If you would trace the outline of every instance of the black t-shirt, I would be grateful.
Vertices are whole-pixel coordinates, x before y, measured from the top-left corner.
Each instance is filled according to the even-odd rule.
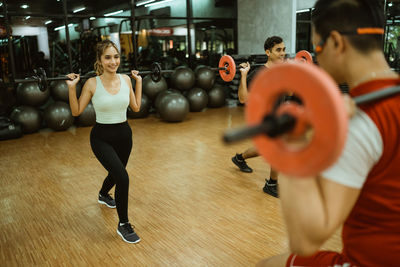
[[[283,95],[277,99],[277,101],[274,106],[276,108],[283,103],[287,101],[291,101],[295,102],[299,104],[303,104],[302,103],[301,99],[294,95],[285,94]],[[261,66],[250,70],[247,76],[247,87],[250,91],[251,83],[254,78],[258,73],[259,72],[267,69],[269,68],[265,66]]]

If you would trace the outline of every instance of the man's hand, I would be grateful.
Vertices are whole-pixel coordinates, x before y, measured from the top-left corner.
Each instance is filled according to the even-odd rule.
[[[247,75],[250,69],[250,65],[249,62],[244,62],[246,63],[241,63],[239,66],[239,67],[242,77],[244,76],[248,76]]]

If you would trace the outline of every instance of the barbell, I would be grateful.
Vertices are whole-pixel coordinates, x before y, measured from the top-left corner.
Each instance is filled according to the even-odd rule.
[[[342,151],[346,141],[348,124],[348,116],[342,94],[333,79],[323,70],[313,64],[300,64],[295,62],[281,64],[260,72],[254,79],[250,87],[249,98],[245,112],[247,127],[227,131],[222,138],[228,143],[252,137],[258,151],[274,169],[286,174],[301,177],[313,176],[318,174],[336,162]],[[361,105],[400,93],[400,86],[384,89],[353,98],[356,105]],[[287,102],[277,107],[274,104],[280,96],[288,92],[292,92],[302,100],[302,105],[292,102]],[[308,142],[300,147],[293,146],[290,140],[307,135],[309,134]]]
[[[223,55],[220,60],[217,68],[211,68],[211,70],[218,70],[221,77],[224,81],[229,82],[233,80],[235,75],[238,70],[238,69],[234,60],[231,56],[227,55]],[[312,64],[313,62],[312,56],[309,52],[305,50],[302,50],[298,52],[294,58],[295,61],[307,62]],[[262,66],[266,64],[252,64],[251,67],[258,66]]]
[[[40,91],[46,91],[48,84],[48,82],[55,81],[61,81],[59,80],[65,81],[70,79],[66,76],[62,76],[58,77],[48,78],[44,69],[40,68],[34,70],[34,75],[28,78],[24,79],[16,79],[10,84],[27,83],[38,83]],[[150,74],[153,81],[156,82],[160,81],[162,73],[172,73],[174,70],[162,70],[160,64],[155,61],[151,66],[151,70],[145,71],[139,71],[139,75],[145,75]],[[89,75],[83,75],[79,78],[83,79],[87,79],[95,76],[95,74],[91,74]],[[1,80],[0,81],[1,85],[9,85]],[[120,74],[125,74],[130,75],[130,72],[125,72]]]

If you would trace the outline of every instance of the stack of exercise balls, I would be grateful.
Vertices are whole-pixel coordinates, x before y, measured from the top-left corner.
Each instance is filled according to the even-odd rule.
[[[217,108],[221,107],[225,105],[225,98],[226,98],[224,86],[215,83],[217,73],[209,67],[205,66],[200,66],[195,69],[196,75],[196,88],[192,89],[195,91],[189,96],[191,97],[195,96],[197,101],[193,101],[198,105],[195,106],[200,106],[204,105],[204,107]],[[203,89],[207,94],[207,102],[203,98],[204,92],[200,91],[199,88]],[[201,104],[197,102],[198,100]]]
[[[39,106],[43,105],[49,99],[50,95],[49,89],[44,90],[46,91],[41,91],[37,83],[20,83],[17,88],[17,106],[11,111],[10,117],[15,123],[20,125],[23,133],[26,134],[37,132],[41,128],[42,120],[42,116],[39,110]]]
[[[217,73],[209,67],[202,65],[193,70],[185,66],[177,67],[167,80],[163,76],[159,82],[155,82],[151,79],[151,75],[144,76],[142,82],[143,89],[140,110],[135,112],[128,106],[127,113],[128,118],[144,118],[148,116],[150,112],[156,111],[162,120],[168,122],[180,122],[185,120],[189,112],[200,112],[209,107],[213,108],[220,107],[225,105],[225,92],[224,87],[215,83]],[[21,126],[23,133],[32,133],[37,132],[40,128],[47,127],[55,131],[62,131],[67,129],[75,123],[79,126],[91,126],[95,124],[96,120],[94,108],[91,101],[87,106],[81,115],[75,118],[72,115],[69,105],[69,91],[66,81],[52,81],[44,91],[40,90],[36,82],[19,84],[17,90],[17,98],[18,104],[12,112],[10,117]],[[82,89],[82,85],[87,81],[80,81],[77,86],[77,96],[79,99]],[[135,81],[132,79],[132,86],[135,91]]]
[[[25,134],[37,132],[41,128],[49,128],[55,131],[62,131],[66,130],[72,126],[75,121],[78,126],[91,126],[95,124],[95,113],[91,101],[79,117],[74,118],[72,115],[69,104],[69,90],[66,82],[61,80],[62,81],[54,81],[48,84],[47,88],[43,92],[39,88],[38,83],[34,82],[30,83],[20,83],[17,87],[17,104],[10,114],[10,118],[17,124],[21,125],[22,131]],[[79,97],[82,89],[81,81],[77,85],[77,97]]]
[[[171,84],[174,89],[169,89],[158,93],[157,97],[155,99],[154,105],[160,117],[163,121],[170,122],[180,122],[184,121],[187,116],[189,112],[189,102],[183,94],[194,86],[195,82],[195,75],[191,69],[183,66],[180,66],[175,69],[170,78]]]

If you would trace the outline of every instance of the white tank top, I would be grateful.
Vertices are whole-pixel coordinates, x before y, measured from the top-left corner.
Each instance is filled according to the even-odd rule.
[[[120,89],[118,93],[114,95],[109,93],[104,87],[101,80],[99,76],[96,76],[96,89],[94,94],[92,98],[92,102],[96,115],[96,123],[109,124],[120,123],[127,120],[127,108],[129,104],[130,89],[126,82],[120,74],[118,74],[120,81]]]

